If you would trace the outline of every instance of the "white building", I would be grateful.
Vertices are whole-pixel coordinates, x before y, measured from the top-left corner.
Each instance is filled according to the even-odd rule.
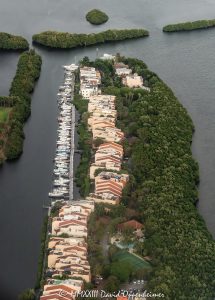
[[[102,57],[99,58],[102,60],[115,60],[116,57],[113,55],[104,53]]]

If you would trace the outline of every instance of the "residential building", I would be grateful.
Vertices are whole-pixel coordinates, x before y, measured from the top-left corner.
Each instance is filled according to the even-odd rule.
[[[118,184],[122,186],[123,187],[125,186],[129,179],[129,175],[127,174],[120,174],[113,172],[108,171],[104,171],[95,177],[95,185],[102,182],[113,182]]]
[[[102,108],[104,107],[100,108],[96,108],[92,111],[91,115],[92,113],[92,116],[97,117],[110,117],[116,119],[117,115],[117,111],[114,109],[104,108],[106,107]]]
[[[87,260],[86,252],[84,256],[82,256],[69,251],[65,252],[61,252],[56,250],[52,250],[48,256],[48,268],[53,269],[59,273],[57,274],[62,274],[60,275],[66,274],[72,277],[80,277],[84,280],[88,281],[89,283],[91,277],[90,272],[90,266]],[[75,274],[79,274],[79,276],[73,275]]]
[[[95,172],[100,169],[106,169],[110,170],[119,171],[121,170],[121,164],[107,164],[109,163],[105,164],[106,163],[99,165],[92,164],[90,167],[90,179],[94,179],[95,177]]]
[[[89,67],[85,66],[81,68],[80,69],[80,80],[87,79],[94,79],[98,80],[98,84],[102,83],[101,82],[101,77],[100,72],[93,67]]]
[[[97,103],[105,101],[111,103],[115,103],[116,96],[103,94],[102,95],[92,96],[90,97],[89,102],[90,103]]]
[[[102,57],[99,58],[102,60],[115,60],[116,57],[113,55],[104,53]]]
[[[112,123],[115,127],[115,118],[113,117],[100,117],[90,116],[88,119],[88,126],[89,130],[91,130],[93,125],[95,124],[93,123],[102,122],[107,122]]]
[[[119,129],[115,127],[105,127],[103,128],[98,128],[92,131],[93,135],[93,139],[97,139],[98,138],[102,139],[107,142],[122,142],[122,141],[124,138],[124,133]]]
[[[90,169],[90,178],[93,179],[94,177],[95,171],[98,169],[107,169],[111,170],[120,171],[121,169],[121,158],[118,156],[103,154],[96,153],[95,158],[95,163],[91,164]]]
[[[93,210],[94,212],[94,205],[95,205],[93,201],[81,200],[77,201],[70,202],[71,204],[63,206],[60,210],[59,213],[59,217],[61,217],[66,215],[70,215],[74,213],[79,213],[84,215],[88,217]]]
[[[75,294],[83,289],[84,285],[84,284],[83,280],[69,279],[63,280],[59,280],[49,279],[47,283],[46,285],[45,283],[43,290],[43,294],[40,298],[40,300],[69,300],[73,299],[74,300],[76,295]]]
[[[76,238],[72,237],[66,238],[58,237],[54,236],[56,237],[51,237],[49,240],[48,248],[51,249],[61,249],[61,245],[64,249],[65,246],[74,246],[81,245],[87,247],[86,243],[84,238]]]
[[[90,193],[89,196],[85,197],[89,200],[92,200],[96,202],[94,203],[105,203],[115,205],[119,204],[120,200],[120,198],[111,193],[104,193],[100,194],[94,193]]]
[[[90,113],[95,111],[96,110],[100,109],[103,110],[101,109],[115,110],[115,104],[113,103],[111,103],[107,101],[102,101],[104,102],[97,102],[99,103],[92,102],[94,103],[90,102],[88,104],[88,112]]]
[[[97,129],[99,130],[100,129],[109,127],[107,128],[117,128],[114,126],[116,125],[111,122],[105,121],[106,122],[100,121],[96,121],[98,122],[94,122],[91,129],[92,129],[92,131],[96,130]]]
[[[131,74],[132,72],[131,68],[130,70],[129,67],[130,66],[123,64],[125,63],[115,63],[114,65],[115,71],[118,76],[122,76]]]
[[[104,143],[99,146],[98,149],[95,154],[95,161],[90,167],[90,178],[94,180],[94,175],[96,170],[99,169],[107,169],[111,170],[120,171],[121,169],[121,163],[123,156],[123,147],[119,144],[112,142],[107,142],[109,143]]]
[[[100,72],[95,69],[96,68],[86,67],[82,67],[84,68],[80,68],[80,94],[84,97],[82,98],[88,99],[91,97],[89,96],[100,94],[101,92],[99,88],[99,86],[101,83],[101,77]]]
[[[90,97],[90,96],[99,94],[101,92],[98,87],[97,85],[87,84],[83,84],[85,85],[81,86],[80,91],[80,93],[84,99],[89,99]]]
[[[104,143],[99,146],[97,152],[95,153],[102,153],[113,154],[117,155],[116,154],[122,157],[123,157],[123,149],[122,145],[112,142],[107,142],[109,143]]]
[[[144,86],[143,85],[143,80],[142,76],[139,76],[139,75],[135,73],[133,74],[128,75],[122,79],[122,83],[130,88],[135,88]]]
[[[75,212],[72,212],[74,213],[63,215],[65,216],[58,217],[54,217],[52,220],[52,222],[57,221],[75,220],[84,221],[82,222],[87,222],[88,215],[83,214]]]
[[[143,224],[135,220],[131,220],[118,224],[117,229],[120,231],[127,230],[125,229],[129,228],[134,230],[143,229]]]
[[[70,220],[62,221],[54,220],[52,223],[52,235],[56,235],[59,236],[63,234],[67,234],[70,237],[87,237],[87,221],[79,220]]]
[[[110,193],[120,198],[122,194],[122,190],[123,188],[120,183],[109,181],[105,182],[100,182],[96,184],[95,193],[97,194]]]

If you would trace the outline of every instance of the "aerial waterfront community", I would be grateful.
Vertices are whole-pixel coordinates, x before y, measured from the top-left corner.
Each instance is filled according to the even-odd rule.
[[[13,1],[1,1],[0,18],[1,27],[0,38],[0,164],[1,236],[2,244],[0,255],[0,300],[84,300],[88,299],[129,300],[163,299],[168,300],[215,300],[215,242],[214,167],[215,123],[213,49],[215,45],[215,20],[213,15],[214,1],[123,1],[120,6],[118,1],[28,1],[20,0],[18,5]],[[156,73],[149,69],[145,62],[154,69]]]
[[[29,300],[34,298],[35,293],[37,299],[69,299],[82,298],[80,293],[86,290],[115,292],[123,288],[133,294],[152,292],[154,296],[163,294],[166,299],[212,299],[214,292],[214,260],[215,246],[213,240],[195,207],[198,200],[197,186],[199,181],[198,164],[193,160],[190,147],[194,126],[188,114],[169,88],[140,60],[116,55],[106,54],[92,62],[85,56],[78,65],[73,64],[64,66],[64,80],[57,94],[57,102],[59,110],[56,149],[54,161],[52,186],[49,195],[48,216],[45,220],[42,234],[37,281],[34,291],[27,291]],[[40,74],[41,58],[33,49],[20,55],[16,74],[12,83],[9,96],[0,98],[1,143],[0,161],[17,158],[22,152],[24,139],[23,126],[30,114],[30,95]],[[24,47],[23,40],[5,35],[5,46],[14,47],[14,41]],[[80,163],[74,172],[74,154],[80,154]],[[74,195],[74,184],[79,188],[80,196]],[[79,136],[78,145],[75,145],[75,134],[76,130]],[[25,294],[19,299],[26,299]],[[141,298],[147,298],[145,294]]]
[[[123,147],[121,144],[124,139],[124,133],[116,127],[117,111],[115,106],[116,96],[103,94],[101,90],[101,74],[95,67],[83,66],[79,67],[73,64],[69,66],[64,66],[65,72],[65,77],[64,84],[59,88],[58,99],[58,104],[60,112],[58,119],[59,124],[57,144],[54,172],[53,191],[48,194],[52,200],[52,208],[49,209],[51,231],[47,243],[48,250],[46,266],[47,264],[46,277],[45,283],[43,286],[43,292],[40,298],[41,300],[50,299],[61,299],[63,294],[65,299],[75,299],[75,292],[83,290],[86,284],[92,282],[91,269],[88,259],[88,222],[91,214],[95,209],[96,203],[114,205],[118,205],[122,196],[122,192],[129,180],[129,174],[123,173],[121,168],[124,156]],[[80,86],[79,94],[88,101],[88,129],[92,134],[93,141],[100,139],[99,145],[95,151],[94,162],[90,165],[89,172],[90,179],[94,181],[94,191],[87,196],[85,200],[73,200],[73,167],[74,145],[74,128],[75,121],[74,106],[72,102],[74,95],[74,82],[78,72],[79,72]],[[143,85],[143,78],[136,74],[132,75],[132,71],[125,63],[115,63],[114,66],[116,74],[121,76],[123,84],[132,88],[144,88],[149,91],[151,90]],[[143,239],[142,224],[134,220],[131,220],[118,225],[118,230],[134,230],[139,238]],[[106,54],[101,58],[106,60],[115,59],[115,56]],[[112,243],[116,244],[119,238],[112,236]],[[101,275],[96,273],[96,281],[100,281]],[[78,101],[85,101],[81,99]]]
[[[78,64],[64,65],[64,80],[57,93],[58,117],[57,140],[53,168],[53,178],[49,196],[50,202],[43,207],[49,211],[43,226],[36,284],[34,290],[27,290],[20,295],[20,299],[52,299],[68,299],[83,298],[81,292],[88,290],[95,292],[104,290],[110,293],[123,289],[137,296],[141,293],[152,292],[154,296],[163,294],[166,299],[211,299],[214,290],[213,285],[215,244],[195,206],[198,200],[197,186],[199,181],[198,164],[193,160],[190,147],[194,126],[189,116],[172,92],[158,76],[149,70],[143,61],[133,58],[126,58],[118,54],[106,54],[92,62],[86,56]],[[20,55],[16,74],[12,83],[9,96],[0,98],[1,144],[1,161],[17,158],[22,152],[24,136],[23,131],[24,123],[30,115],[30,95],[40,74],[41,58],[35,51],[30,50]],[[74,171],[74,160],[79,155],[80,160]],[[74,142],[76,132],[78,136],[78,143]],[[73,192],[79,187],[79,195]],[[147,298],[145,293],[141,299]],[[95,298],[100,297],[94,293]]]
[[[177,299],[176,294],[190,295],[190,288],[181,289],[186,275],[196,273],[196,261],[205,275],[203,283],[208,285],[208,295],[212,295],[212,285],[207,278],[213,273],[213,264],[207,264],[207,268],[203,268],[203,261],[211,262],[211,255],[201,253],[202,246],[211,249],[214,245],[204,223],[198,228],[199,218],[194,204],[197,200],[196,186],[198,182],[198,166],[192,158],[190,150],[190,141],[192,137],[193,125],[186,111],[179,103],[169,88],[140,60],[116,55],[104,54],[101,58],[91,61],[85,56],[78,65],[72,64],[64,67],[64,81],[57,94],[59,111],[56,148],[54,164],[52,189],[49,194],[51,202],[48,207],[48,217],[45,221],[43,231],[36,288],[36,295],[41,299],[66,299],[85,298],[81,293],[85,290],[115,292],[121,289],[128,291],[136,299],[147,299],[146,292],[152,292],[153,297],[164,297],[168,299]],[[178,279],[178,288],[167,290],[164,285],[167,279],[171,281],[173,272]],[[180,232],[175,234],[183,241],[180,245],[180,254],[173,238],[180,222]],[[80,154],[80,162],[75,173],[73,164],[75,152]],[[195,244],[190,244],[190,235],[195,233],[200,246],[196,249]],[[74,196],[74,183],[79,187],[80,196]],[[74,142],[75,129],[79,136],[78,149]],[[182,255],[190,246],[193,250],[191,255]],[[194,287],[194,300],[200,293]],[[175,265],[175,252],[180,258]],[[174,206],[174,218],[169,213]],[[189,272],[182,267],[189,264]],[[181,200],[182,195],[191,200]],[[203,300],[207,297],[202,289]],[[167,256],[162,255],[165,251],[169,251]],[[175,147],[170,146],[174,139]],[[169,271],[169,264],[174,271]],[[94,299],[100,296],[96,293]],[[165,275],[159,277],[160,272]]]

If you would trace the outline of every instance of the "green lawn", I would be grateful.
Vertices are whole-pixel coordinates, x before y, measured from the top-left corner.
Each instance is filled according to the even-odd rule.
[[[0,123],[4,123],[8,120],[8,116],[11,109],[12,108],[6,108],[0,107]]]
[[[136,256],[129,253],[130,252],[124,251],[122,250],[114,255],[114,260],[116,259],[118,261],[129,263],[134,269],[134,271],[136,271],[140,269],[146,268],[150,268],[150,264],[143,259],[140,258]]]

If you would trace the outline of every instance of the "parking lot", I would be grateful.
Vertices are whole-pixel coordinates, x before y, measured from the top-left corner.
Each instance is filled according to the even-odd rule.
[[[120,288],[130,292],[131,293],[135,293],[144,292],[145,288],[145,281],[143,280],[133,280],[132,282],[124,284]]]

